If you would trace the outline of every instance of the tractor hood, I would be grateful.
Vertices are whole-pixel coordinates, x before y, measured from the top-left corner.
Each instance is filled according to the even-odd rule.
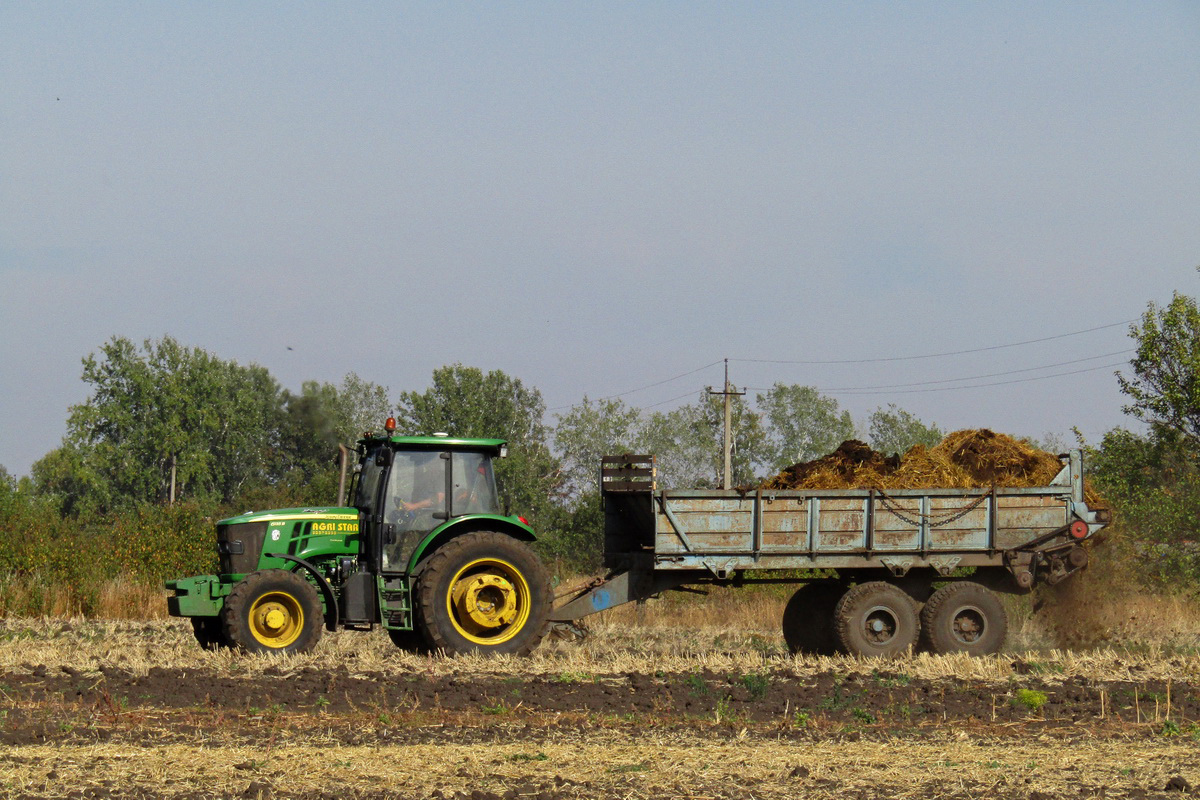
[[[260,511],[249,511],[242,514],[218,521],[218,525],[228,525],[255,522],[300,521],[321,519],[344,520],[358,520],[359,511],[352,507],[304,507],[296,508],[275,509]]]

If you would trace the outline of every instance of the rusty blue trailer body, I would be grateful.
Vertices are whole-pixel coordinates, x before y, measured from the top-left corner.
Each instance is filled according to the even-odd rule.
[[[601,473],[605,514],[605,563],[610,575],[552,613],[554,619],[569,620],[684,584],[773,580],[771,573],[800,570],[832,570],[846,583],[878,575],[894,581],[923,575],[925,587],[954,576],[959,568],[974,567],[976,578],[1004,591],[1025,591],[1038,581],[1056,582],[1086,564],[1087,554],[1079,545],[1109,522],[1108,510],[1089,508],[1084,498],[1082,455],[1077,449],[1065,457],[1062,470],[1049,486],[1028,488],[853,490],[658,490],[651,456],[607,457]],[[933,589],[914,591],[920,603]]]

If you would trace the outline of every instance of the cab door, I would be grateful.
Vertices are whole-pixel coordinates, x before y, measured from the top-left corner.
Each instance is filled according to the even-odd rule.
[[[410,558],[418,545],[434,530],[449,518],[448,504],[451,454],[433,449],[414,449],[410,450],[395,450],[382,497],[382,530],[379,569],[386,574],[406,573]]]

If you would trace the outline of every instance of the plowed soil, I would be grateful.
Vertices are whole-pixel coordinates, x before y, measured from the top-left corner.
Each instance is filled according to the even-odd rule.
[[[975,798],[1194,797],[1200,774],[1200,658],[1190,655],[1155,658],[1116,653],[1086,660],[1059,653],[1010,654],[986,660],[917,656],[898,662],[792,658],[770,642],[721,636],[671,640],[627,630],[597,633],[589,642],[548,643],[531,659],[454,659],[399,653],[379,634],[328,635],[313,654],[283,659],[200,652],[178,624],[45,627],[0,623],[0,796],[18,798],[472,798]],[[621,646],[641,651],[625,658]]]

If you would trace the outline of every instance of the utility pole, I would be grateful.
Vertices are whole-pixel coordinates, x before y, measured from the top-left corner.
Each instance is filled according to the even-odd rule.
[[[722,392],[714,391],[712,387],[706,387],[706,391],[710,394],[719,394],[724,396],[724,434],[723,438],[724,450],[724,471],[722,489],[730,489],[732,481],[731,459],[732,455],[731,402],[731,397],[745,395],[745,391],[738,391],[730,384],[729,377],[728,359],[724,359],[725,374],[724,387]]]

